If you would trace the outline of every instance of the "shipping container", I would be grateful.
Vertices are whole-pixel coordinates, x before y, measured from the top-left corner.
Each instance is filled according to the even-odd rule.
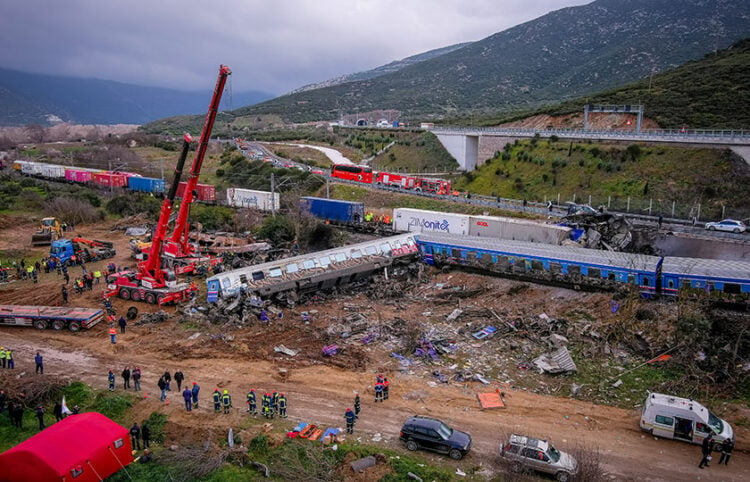
[[[280,210],[280,197],[278,193],[274,193],[263,191],[235,188],[228,188],[226,192],[227,197],[226,201],[229,206],[241,208],[252,208],[264,211]]]
[[[52,179],[65,179],[65,167],[59,165],[41,164],[41,176]]]
[[[313,197],[302,197],[300,200],[300,207],[317,217],[326,220],[350,223],[358,223],[364,221],[364,204],[361,202],[354,202]]]
[[[92,178],[93,173],[89,170],[80,169],[76,168],[65,168],[65,180],[72,182],[83,183],[90,182]]]
[[[164,180],[156,178],[140,177],[133,176],[127,179],[129,188],[134,191],[154,193],[161,193],[165,192],[165,184]]]
[[[514,218],[487,216],[477,216],[471,215],[469,219],[469,235],[500,239],[524,241],[558,245],[570,237],[571,228],[528,220]]]
[[[469,216],[467,215],[452,213],[446,213],[406,208],[395,208],[393,214],[393,230],[403,232],[426,232],[447,233],[460,235],[464,235],[468,234],[469,228]]]
[[[92,177],[92,181],[96,184],[103,186],[110,187],[123,187],[127,186],[127,178],[123,173],[104,172],[100,173],[94,173]]]
[[[198,195],[194,199],[201,201],[212,202],[216,201],[216,189],[214,185],[204,184],[198,183],[195,190]],[[182,198],[184,194],[187,184],[187,182],[179,182],[176,194],[176,198]]]

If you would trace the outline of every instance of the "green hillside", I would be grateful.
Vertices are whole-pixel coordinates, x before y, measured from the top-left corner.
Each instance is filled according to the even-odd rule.
[[[625,209],[629,197],[633,210],[643,210],[651,202],[654,210],[670,213],[674,202],[677,215],[685,217],[700,204],[702,214],[717,218],[721,216],[723,206],[725,214],[745,218],[750,216],[750,207],[746,201],[750,192],[750,167],[726,149],[600,144],[546,140],[529,140],[509,146],[475,171],[462,175],[454,184],[460,189],[474,193],[535,201],[550,199],[589,201],[589,195],[593,205],[609,205],[613,208]]]
[[[486,118],[480,121],[470,117],[454,118],[451,122],[475,123],[487,126],[519,119],[538,114],[559,115],[580,112],[584,104],[644,104],[646,116],[656,121],[661,128],[674,129],[680,127],[714,129],[750,129],[750,39],[745,39],[727,49],[706,55],[703,59],[689,62],[679,67],[632,84],[534,111],[509,116]]]

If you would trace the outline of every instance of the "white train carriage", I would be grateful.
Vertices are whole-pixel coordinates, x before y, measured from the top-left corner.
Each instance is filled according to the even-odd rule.
[[[298,292],[327,289],[346,284],[365,278],[374,272],[390,265],[395,259],[418,255],[418,249],[413,234],[402,234],[389,237],[274,261],[221,273],[207,279],[207,301],[216,302],[220,298],[232,298],[244,293],[265,297],[284,292]]]

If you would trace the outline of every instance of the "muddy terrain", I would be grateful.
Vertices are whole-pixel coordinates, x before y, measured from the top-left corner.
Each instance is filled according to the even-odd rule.
[[[614,316],[610,310],[611,295],[516,283],[509,280],[459,272],[439,272],[426,269],[419,278],[377,283],[361,290],[317,299],[306,305],[282,309],[283,318],[247,326],[210,324],[199,310],[183,316],[172,307],[164,308],[170,318],[160,323],[131,323],[113,348],[104,323],[77,334],[29,328],[0,327],[0,344],[14,348],[17,374],[33,377],[33,354],[40,350],[45,358],[45,376],[81,380],[100,390],[106,388],[108,368],[120,372],[125,365],[142,367],[142,398],[132,410],[139,421],[155,410],[169,414],[166,444],[198,444],[210,436],[217,438],[246,419],[243,402],[249,388],[284,391],[289,400],[289,418],[273,422],[287,430],[300,421],[342,427],[344,411],[352,405],[355,390],[362,394],[363,406],[354,436],[357,441],[400,448],[397,434],[407,414],[431,414],[473,435],[472,453],[458,464],[430,453],[421,453],[428,459],[478,472],[489,478],[500,473],[496,462],[500,434],[516,432],[552,439],[563,451],[579,445],[598,450],[607,473],[615,480],[750,480],[750,461],[745,451],[750,439],[746,425],[748,410],[740,405],[725,405],[717,412],[735,426],[738,445],[729,467],[713,465],[707,470],[699,470],[700,447],[679,442],[656,439],[639,430],[639,404],[645,393],[622,394],[621,409],[571,398],[571,378],[540,374],[531,362],[545,347],[551,332],[577,339],[585,322],[570,315],[577,312],[601,321]],[[61,302],[61,276],[42,273],[38,285],[23,280],[0,285],[0,304],[54,305]],[[171,392],[167,403],[160,403],[156,383],[161,372],[183,370],[187,383],[198,382],[202,387],[200,409],[186,414],[179,393]],[[29,243],[33,222],[7,217],[1,220],[0,250],[21,249]],[[85,237],[112,240],[117,246],[117,265],[133,265],[125,234],[106,225],[77,227],[76,231]],[[213,388],[228,389],[236,401],[231,415],[215,415],[209,402]],[[507,408],[481,411],[477,399],[477,392],[504,391]],[[70,287],[70,303],[76,306],[99,307],[103,285],[94,285],[94,290],[77,296]],[[372,402],[375,374],[384,373],[391,382],[391,398],[383,404]],[[436,350],[437,358],[413,355],[405,346],[423,346],[426,338]],[[471,335],[489,325],[499,328],[493,336],[480,340]],[[340,348],[336,355],[324,358],[321,347],[335,343]],[[114,299],[118,316],[134,304]],[[141,312],[155,312],[159,308],[138,303]],[[313,315],[308,325],[301,320],[303,310]],[[80,274],[80,268],[71,269],[71,278]],[[106,262],[88,265],[90,272]]]

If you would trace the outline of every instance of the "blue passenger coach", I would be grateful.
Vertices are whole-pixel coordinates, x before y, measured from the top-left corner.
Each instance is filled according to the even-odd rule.
[[[699,297],[709,298],[714,300],[735,303],[748,303],[750,299],[750,262],[676,257],[665,257],[662,268],[662,291],[663,295]]]
[[[502,274],[510,277],[570,285],[575,288],[588,287],[603,289],[616,289],[625,284],[638,286],[642,295],[650,297],[656,294],[659,288],[659,277],[661,266],[661,258],[653,256],[533,243],[466,236],[421,233],[416,235],[418,245],[425,262],[434,265],[459,265]]]

